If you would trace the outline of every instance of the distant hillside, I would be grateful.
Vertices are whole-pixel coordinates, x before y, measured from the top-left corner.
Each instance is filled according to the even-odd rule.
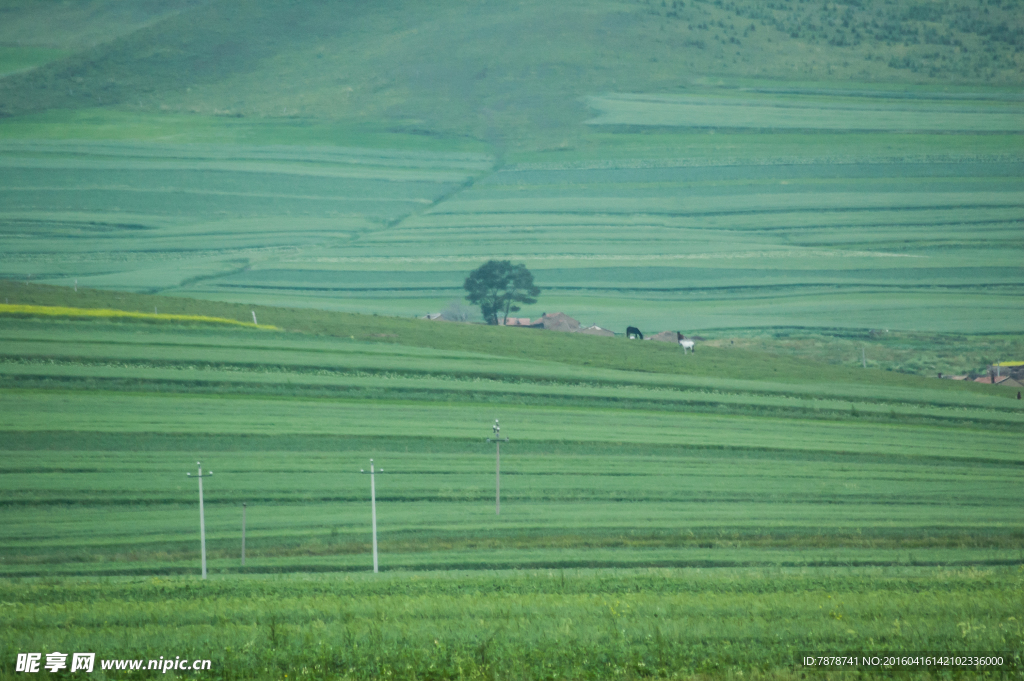
[[[0,277],[50,284],[407,317],[439,311],[461,295],[466,273],[494,256],[527,264],[545,294],[523,317],[557,310],[620,332],[628,326],[721,336],[731,329],[817,329],[811,333],[860,335],[876,328],[918,333],[1018,334],[1024,327],[1021,223],[1024,218],[1024,14],[1021,0],[859,1],[645,0],[542,3],[271,0],[67,0],[0,2],[0,113],[0,195]],[[927,373],[962,371],[1007,356],[972,347],[970,357],[893,365]]]
[[[493,141],[560,134],[589,115],[583,97],[604,92],[674,92],[710,76],[846,81],[1018,85],[1024,77],[1024,3],[1019,0],[984,0],[898,3],[882,0],[848,2],[637,0],[630,2],[451,2],[390,0],[372,3],[304,0],[286,3],[258,0],[243,5],[229,1],[149,3],[111,1],[52,3],[4,3],[0,58],[22,66],[62,55],[58,60],[0,79],[0,111],[7,115],[45,110],[109,106],[144,111],[167,111],[246,116],[389,120],[394,126],[427,134],[456,133]]]

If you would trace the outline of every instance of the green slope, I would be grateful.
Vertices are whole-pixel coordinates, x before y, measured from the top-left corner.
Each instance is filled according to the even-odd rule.
[[[250,504],[250,571],[361,570],[365,568],[365,478],[358,473],[371,457],[388,472],[377,483],[384,564],[390,569],[620,566],[1005,565],[1020,562],[1020,433],[1024,404],[1003,388],[817,364],[730,347],[705,347],[685,356],[673,345],[541,331],[238,305],[152,296],[5,284],[0,294],[44,302],[78,295],[77,305],[198,312],[274,323],[284,330],[234,329],[163,322],[119,322],[0,317],[1,575],[190,573],[194,559],[194,489],[181,474],[200,461],[217,475],[207,483],[207,526],[213,569],[233,571],[238,504]],[[484,440],[495,417],[502,424],[502,514],[494,515],[494,448]]]
[[[944,381],[905,374],[848,368],[781,355],[701,342],[699,353],[683,355],[675,344],[655,342],[632,342],[622,337],[612,338],[525,329],[341,313],[330,311],[264,306],[85,289],[76,292],[62,287],[0,281],[0,297],[12,304],[34,304],[150,312],[156,307],[160,313],[202,315],[249,321],[254,310],[260,322],[291,331],[365,341],[551,362],[574,366],[688,376],[793,383],[809,382],[820,385],[836,382],[877,386],[924,388],[931,390],[1010,396],[1013,390],[964,382]],[[515,374],[523,369],[517,366],[505,372],[495,367],[479,370],[480,375]]]

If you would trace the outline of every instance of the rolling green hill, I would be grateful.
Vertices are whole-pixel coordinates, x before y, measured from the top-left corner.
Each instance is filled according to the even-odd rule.
[[[803,648],[853,648],[882,653],[960,653],[966,645],[998,651],[1000,672],[1019,668],[1021,637],[1015,608],[1021,592],[1020,433],[1024,405],[1006,388],[823,365],[727,346],[684,354],[673,344],[532,330],[0,282],[4,300],[152,313],[118,319],[44,316],[9,304],[0,310],[0,626],[8,635],[1,662],[14,666],[17,651],[91,650],[102,660],[176,655],[213,660],[212,678],[302,678],[304,668],[329,678],[377,678],[395,668],[395,678],[550,678],[737,678],[768,670],[779,678],[795,678]],[[200,583],[195,483],[184,476],[199,460],[205,473],[204,512],[209,579]],[[367,460],[374,463],[381,574],[371,574]],[[485,439],[495,418],[501,419],[501,514],[495,514],[495,449]],[[214,324],[173,314],[248,321],[255,310],[262,326]],[[242,512],[246,518],[246,561],[239,558]]]
[[[674,345],[659,343],[630,344],[627,340],[478,325],[436,322],[387,316],[363,315],[322,310],[235,303],[175,297],[85,289],[73,291],[63,287],[0,281],[0,294],[6,304],[111,309],[133,312],[199,315],[249,322],[254,311],[261,323],[292,331],[444,350],[480,352],[498,356],[553,361],[578,366],[700,375],[718,379],[813,380],[926,387],[947,390],[1012,395],[1012,390],[966,382],[936,381],[931,378],[938,370],[948,374],[969,370],[983,372],[992,362],[1024,353],[1024,343],[1019,335],[972,335],[914,334],[880,331],[848,334],[834,328],[815,333],[797,329],[779,329],[772,337],[765,337],[756,329],[739,331],[736,337],[702,340],[700,357],[681,356]],[[865,372],[859,368],[863,348],[870,368],[887,370]],[[911,377],[916,372],[930,378]]]
[[[466,273],[490,257],[510,258],[529,266],[545,293],[523,316],[561,310],[590,325],[735,337],[758,329],[775,339],[782,329],[848,337],[883,328],[903,333],[950,334],[1019,334],[1022,330],[1024,103],[1019,95],[1022,14],[1015,2],[884,3],[753,2],[405,3],[143,3],[100,0],[49,5],[6,3],[0,40],[13,65],[0,84],[0,256],[0,276],[13,279],[239,302],[406,316],[436,312],[458,297]],[[983,361],[947,364],[894,362],[920,372],[975,370]]]
[[[251,309],[230,303],[6,285],[2,295],[77,298],[76,307],[137,308],[167,301],[159,316],[113,319],[0,314],[0,448],[3,452],[3,575],[177,573],[191,570],[192,489],[180,475],[198,458],[220,475],[209,483],[210,535],[217,569],[232,569],[233,507],[246,500],[252,507],[251,570],[361,570],[365,555],[360,466],[373,457],[391,473],[378,483],[388,565],[406,569],[687,565],[1008,564],[1019,559],[1021,526],[1013,510],[1020,481],[1018,436],[1024,408],[1011,389],[818,364],[729,347],[705,347],[685,355],[673,344],[531,330],[276,308],[254,308],[264,328],[190,322],[169,312],[248,321]],[[495,417],[512,440],[503,450],[507,510],[493,516],[493,449],[485,441]]]

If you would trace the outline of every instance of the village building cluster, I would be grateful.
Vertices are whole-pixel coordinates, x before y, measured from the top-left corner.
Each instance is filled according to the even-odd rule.
[[[938,374],[938,378],[951,380],[970,381],[978,383],[1020,388],[1024,387],[1024,361],[1007,361],[994,364],[988,367],[986,374],[972,374],[952,375]]]
[[[579,321],[562,312],[546,313],[536,319],[531,319],[527,317],[510,317],[506,319],[498,318],[499,325],[567,332],[591,335],[612,337],[616,335],[614,331],[595,325],[583,327]],[[633,327],[628,327],[626,334],[628,338],[633,339],[677,343],[685,350],[694,351],[696,338],[687,338],[682,333],[675,331],[666,331],[644,338],[643,334]],[[446,321],[440,312],[423,316],[425,320]]]

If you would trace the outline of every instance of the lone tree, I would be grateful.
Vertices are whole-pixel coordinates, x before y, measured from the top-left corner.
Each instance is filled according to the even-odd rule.
[[[540,290],[534,283],[532,273],[522,264],[512,265],[510,261],[501,261],[491,260],[472,272],[464,281],[464,288],[469,294],[465,297],[470,303],[480,306],[483,317],[488,324],[497,325],[499,316],[506,322],[510,312],[518,312],[521,308],[515,303],[536,304]]]

